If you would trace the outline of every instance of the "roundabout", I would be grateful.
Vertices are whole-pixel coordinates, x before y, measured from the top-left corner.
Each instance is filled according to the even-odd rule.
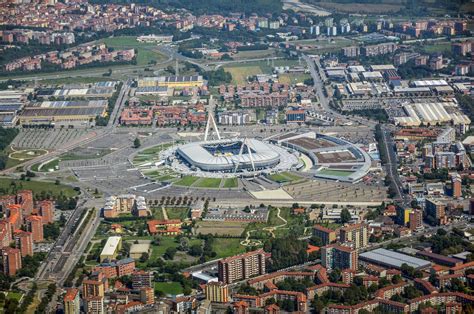
[[[11,159],[21,161],[25,161],[33,159],[37,157],[42,156],[48,153],[48,151],[44,149],[34,149],[16,150],[12,147],[9,148],[13,151],[7,156]]]

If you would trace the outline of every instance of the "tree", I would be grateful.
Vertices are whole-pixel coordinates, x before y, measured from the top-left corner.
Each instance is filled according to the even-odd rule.
[[[321,238],[317,236],[312,236],[309,240],[310,244],[315,246],[319,246],[320,247],[324,245]]]
[[[329,280],[334,283],[337,283],[341,278],[341,273],[340,269],[336,268],[329,274]]]
[[[163,256],[165,259],[172,260],[174,257],[177,251],[177,249],[173,247],[168,247],[170,248],[167,248]]]
[[[203,252],[202,248],[200,244],[194,244],[189,248],[189,252],[188,253],[192,256],[201,256]]]
[[[143,263],[147,261],[149,258],[149,254],[146,252],[142,253],[142,254],[139,260],[139,261]]]
[[[350,221],[352,217],[348,209],[347,208],[343,208],[345,209],[342,209],[340,219],[342,224],[344,224]]]
[[[138,137],[136,138],[135,139],[133,143],[133,147],[135,148],[139,148],[141,146],[141,142],[139,138]]]

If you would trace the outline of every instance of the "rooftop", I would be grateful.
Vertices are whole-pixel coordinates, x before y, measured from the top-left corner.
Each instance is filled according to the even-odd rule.
[[[416,269],[428,267],[432,264],[428,261],[424,260],[407,255],[403,254],[393,251],[380,248],[372,251],[366,252],[359,255],[360,259],[375,263],[393,267],[400,268],[402,264],[406,264]]]

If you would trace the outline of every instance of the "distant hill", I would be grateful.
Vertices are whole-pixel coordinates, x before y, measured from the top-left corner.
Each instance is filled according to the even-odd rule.
[[[264,13],[277,13],[281,12],[282,8],[281,0],[131,0],[91,0],[90,3],[101,4],[111,4],[109,3],[122,4],[135,3],[141,5],[150,5],[164,10],[169,9],[174,9],[185,8],[197,14],[211,14],[218,13],[223,14],[232,12],[255,13],[263,14]]]

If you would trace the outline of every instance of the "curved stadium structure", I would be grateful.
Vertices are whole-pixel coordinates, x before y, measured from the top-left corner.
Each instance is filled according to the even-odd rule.
[[[245,170],[254,171],[265,169],[277,165],[280,161],[280,154],[271,146],[265,143],[255,139],[222,139],[218,140],[191,143],[183,145],[177,148],[176,153],[181,158],[192,168],[198,168],[203,171],[220,172],[224,172],[245,171]]]

